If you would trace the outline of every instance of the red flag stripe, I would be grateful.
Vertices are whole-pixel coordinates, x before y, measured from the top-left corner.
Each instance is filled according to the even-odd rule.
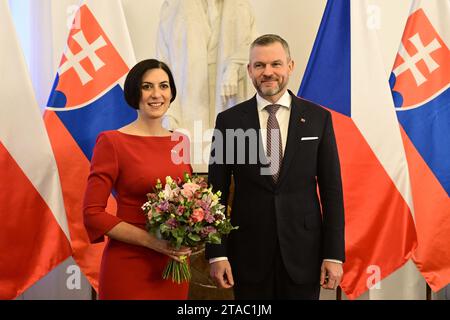
[[[71,248],[64,233],[55,219],[53,214],[42,197],[11,156],[2,143],[0,143],[0,162],[2,166],[0,173],[0,179],[2,183],[0,195],[0,221],[2,221],[2,231],[0,235],[0,251],[3,255],[0,259],[0,299],[14,299],[60,263],[70,256]]]
[[[342,114],[332,111],[341,165],[344,194],[346,233],[346,261],[344,265],[344,276],[341,286],[350,299],[356,298],[368,289],[368,285],[375,284],[369,279],[374,276],[373,270],[380,270],[379,278],[374,280],[381,280],[407,262],[416,243],[414,225],[409,208],[389,176],[352,120]]]
[[[413,259],[419,269],[434,292],[440,290],[450,282],[450,200],[446,192],[402,128],[402,136],[406,152],[411,180],[415,212],[415,216],[418,244],[417,250],[413,253]]]
[[[45,123],[57,164],[59,170],[64,200],[71,238],[71,243],[73,250],[73,257],[94,288],[98,289],[98,279],[99,269],[104,243],[90,244],[83,222],[82,206],[83,198],[89,172],[89,162],[76,142],[55,113],[55,112],[47,110],[44,115]],[[115,203],[112,203],[113,208],[107,208],[114,211]]]

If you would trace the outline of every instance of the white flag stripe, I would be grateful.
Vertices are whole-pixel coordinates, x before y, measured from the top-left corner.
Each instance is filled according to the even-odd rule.
[[[429,102],[433,100],[444,92],[450,88],[450,84],[446,86],[439,90],[435,93],[429,97],[420,102],[417,103],[417,104],[406,107],[398,107],[396,108],[396,112],[402,112],[417,108],[418,108]]]
[[[4,80],[0,88],[0,96],[1,100],[0,111],[0,140],[47,204],[64,233],[70,239],[57,166],[37,103],[34,96],[33,89],[24,58],[20,47],[9,11],[7,0],[0,0],[0,21],[2,21],[2,28],[0,28],[0,46],[2,50],[2,59],[0,59],[0,73]]]
[[[401,136],[400,129],[390,91],[387,75],[385,71],[380,50],[381,46],[375,29],[370,29],[367,24],[368,1],[355,0],[351,2],[351,50],[352,54],[351,65],[351,88],[352,118],[380,162],[409,207],[414,218],[414,211],[408,166]]]

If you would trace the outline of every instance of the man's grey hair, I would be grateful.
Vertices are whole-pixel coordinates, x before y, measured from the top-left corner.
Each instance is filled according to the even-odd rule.
[[[281,37],[277,35],[273,34],[266,34],[259,37],[253,41],[250,47],[250,52],[254,47],[259,46],[267,46],[274,43],[280,43],[284,49],[287,55],[289,61],[291,58],[290,51],[288,43]]]

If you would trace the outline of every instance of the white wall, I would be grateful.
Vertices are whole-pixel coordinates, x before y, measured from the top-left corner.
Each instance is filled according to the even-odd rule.
[[[290,45],[292,56],[296,64],[296,68],[290,82],[290,88],[293,92],[297,92],[311,51],[327,0],[249,0],[254,10],[258,34],[271,33],[278,34],[287,40]],[[136,56],[140,60],[154,56],[155,50],[156,34],[158,25],[160,8],[164,0],[122,0]],[[378,5],[380,9],[380,39],[385,45],[383,49],[383,55],[385,59],[386,72],[390,73],[407,16],[411,0],[373,0],[368,2]]]
[[[270,0],[249,0],[253,7],[255,15],[258,34],[270,33],[274,33],[278,34],[287,40],[291,47],[292,54],[293,58],[296,63],[296,68],[292,77],[290,88],[293,92],[297,92],[314,40],[326,2],[326,0],[280,0],[276,1]],[[122,0],[137,60],[140,60],[154,56],[155,50],[156,34],[159,18],[159,10],[164,0]]]

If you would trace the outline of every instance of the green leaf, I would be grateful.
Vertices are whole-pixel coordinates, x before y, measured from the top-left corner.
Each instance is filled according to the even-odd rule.
[[[164,224],[161,224],[160,226],[160,230],[161,234],[163,234],[167,233],[170,229],[170,227]]]
[[[199,235],[190,233],[188,234],[188,238],[196,242],[201,240],[201,237]]]
[[[217,233],[212,233],[208,235],[208,242],[212,243],[213,244],[221,244],[221,236]]]
[[[199,232],[200,234],[201,229],[203,228],[201,224],[199,223],[198,223],[194,225],[194,231],[193,229],[194,233],[198,234]]]

